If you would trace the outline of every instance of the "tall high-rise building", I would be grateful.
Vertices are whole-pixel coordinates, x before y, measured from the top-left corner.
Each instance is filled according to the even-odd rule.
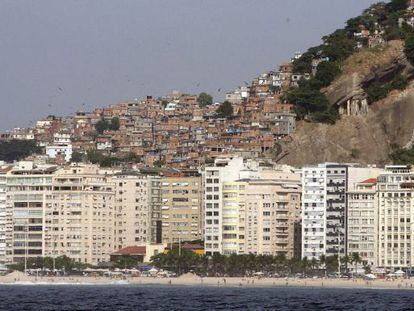
[[[7,220],[6,213],[7,215],[6,206],[6,189],[7,183],[6,174],[11,168],[11,166],[2,164],[1,162],[0,167],[0,263],[4,263],[6,260],[6,218]]]
[[[245,253],[261,254],[266,255],[284,255],[288,258],[294,257],[295,241],[295,227],[300,221],[301,199],[301,189],[300,176],[293,173],[279,172],[273,172],[272,176],[267,177],[271,179],[262,179],[249,181],[246,187],[245,202]]]
[[[257,168],[258,164],[254,162],[244,161],[243,158],[237,157],[232,158],[219,158],[215,160],[214,165],[205,167],[204,176],[204,180],[205,194],[204,198],[205,210],[204,208],[205,217],[204,221],[205,251],[207,255],[212,255],[215,253],[223,253],[223,184],[229,182],[233,182],[246,177],[252,177],[257,176]]]
[[[45,221],[44,214],[46,201],[51,198],[52,188],[52,179],[56,171],[57,167],[48,165],[36,165],[32,162],[27,161],[23,161],[15,165],[12,170],[8,171],[6,176],[6,261],[10,263],[27,262],[27,258],[34,258],[44,255],[45,245]]]
[[[162,228],[163,242],[168,244],[175,243],[182,241],[202,240],[202,210],[202,196],[203,196],[201,176],[196,176],[186,177],[188,176],[170,177],[164,176],[161,180],[162,202]]]
[[[321,164],[316,167],[303,167],[302,173],[302,257],[314,258],[318,259],[322,255],[328,256],[337,255],[343,256],[347,254],[347,216],[347,202],[346,193],[347,189],[348,165],[328,164]]]
[[[379,205],[378,216],[378,266],[384,268],[393,270],[404,269],[402,270],[411,269],[414,259],[413,245],[414,239],[413,233],[414,211],[414,172],[407,166],[386,166],[384,170],[378,177],[378,201]]]
[[[146,175],[131,172],[129,173],[123,173],[115,174],[112,179],[115,184],[116,189],[115,236],[114,235],[116,249],[120,249],[128,246],[162,243],[161,208],[161,183],[159,177]]]
[[[96,265],[109,260],[109,255],[114,251],[114,234],[115,200],[115,187],[108,173],[95,165],[71,165],[56,172],[53,177],[52,189],[47,196],[44,205],[44,256],[56,257],[65,255],[77,261]]]
[[[348,231],[348,253],[351,257],[352,253],[357,253],[365,263],[373,267],[377,267],[378,223],[378,199],[376,190],[377,184],[377,178],[370,178],[356,184],[353,189],[348,190]]]
[[[253,161],[244,161],[240,158],[215,161],[214,167],[207,167],[205,173],[205,245],[207,254],[218,252],[222,254],[265,254],[272,255],[283,254],[290,258],[294,256],[295,227],[300,221],[300,203],[301,189],[300,176],[294,173],[290,168],[272,167],[261,166],[259,162]]]

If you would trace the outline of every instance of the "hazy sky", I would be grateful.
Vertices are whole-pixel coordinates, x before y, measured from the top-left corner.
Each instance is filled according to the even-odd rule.
[[[0,7],[0,130],[26,126],[31,122],[49,114],[68,115],[83,107],[87,110],[129,99],[151,95],[158,96],[166,94],[173,90],[181,90],[189,93],[210,92],[219,100],[223,97],[217,92],[220,87],[223,93],[290,58],[295,51],[301,51],[320,42],[320,37],[342,26],[347,19],[357,15],[375,1],[370,0],[113,0],[0,0]]]

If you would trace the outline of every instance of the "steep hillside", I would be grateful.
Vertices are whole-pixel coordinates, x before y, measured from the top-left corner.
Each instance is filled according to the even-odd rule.
[[[404,77],[404,79],[411,79],[414,74],[414,68],[408,61],[404,52],[404,43],[400,40],[391,41],[384,47],[380,47],[373,49],[366,49],[354,54],[344,61],[341,75],[330,84],[324,91],[331,105],[339,107],[345,104],[349,100],[366,98],[369,87],[375,83],[382,84],[391,83],[397,77]]]
[[[290,142],[282,143],[282,152],[287,155],[279,162],[295,165],[314,164],[326,161],[355,162],[366,164],[376,164],[380,165],[390,163],[389,156],[392,145],[396,144],[402,146],[409,144],[413,139],[414,129],[414,82],[411,82],[404,91],[393,91],[384,99],[370,105],[370,114],[363,116],[344,116],[334,125],[312,123],[301,121],[297,124],[297,129]]]

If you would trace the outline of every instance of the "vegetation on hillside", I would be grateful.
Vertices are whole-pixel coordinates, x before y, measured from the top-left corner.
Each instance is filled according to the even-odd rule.
[[[414,147],[408,148],[410,149],[403,148],[397,147],[399,146],[394,146],[393,150],[390,155],[390,159],[392,160],[394,164],[401,165],[413,165],[414,163]]]
[[[90,163],[94,164],[98,164],[102,167],[111,167],[117,164],[121,161],[119,158],[111,156],[104,155],[102,152],[96,150],[92,150],[87,152],[87,159]]]
[[[33,140],[26,141],[22,140],[12,140],[8,141],[0,141],[0,161],[12,162],[16,160],[21,160],[28,156],[33,154],[37,154],[41,152],[41,148],[37,146],[35,141]]]
[[[117,117],[113,117],[110,122],[104,119],[102,119],[95,124],[95,128],[97,132],[97,133],[101,134],[106,130],[111,130],[115,131],[119,130],[120,125],[119,118]]]
[[[213,103],[213,97],[210,95],[204,92],[200,93],[197,99],[199,105],[202,107],[210,105]]]
[[[233,108],[231,103],[227,101],[222,102],[216,111],[219,117],[226,118],[228,118],[232,116],[233,114]]]
[[[382,27],[385,31],[385,40],[400,39],[405,39],[406,43],[405,51],[410,62],[414,65],[414,37],[412,28],[406,25],[399,29],[398,19],[403,16],[408,5],[407,0],[393,0],[387,4],[381,3],[375,4],[365,11],[359,16],[348,20],[344,28],[338,30],[327,36],[323,37],[323,44],[309,49],[299,58],[293,61],[293,72],[303,74],[312,72],[315,60],[319,60],[314,77],[307,81],[302,81],[297,88],[291,88],[285,96],[286,100],[294,104],[299,119],[304,119],[315,122],[334,123],[339,117],[338,113],[327,102],[326,96],[320,90],[331,84],[334,79],[341,74],[341,68],[344,60],[357,51],[358,42],[354,34],[361,31],[361,26],[373,33],[377,27]],[[365,88],[370,103],[385,97],[391,90],[406,88],[407,80],[399,74],[390,82],[374,82]]]
[[[404,76],[400,75],[396,75],[391,82],[387,83],[381,83],[376,81],[370,84],[366,87],[364,89],[367,95],[368,100],[369,104],[375,102],[384,98],[393,90],[401,90],[405,89],[408,83],[408,79]]]

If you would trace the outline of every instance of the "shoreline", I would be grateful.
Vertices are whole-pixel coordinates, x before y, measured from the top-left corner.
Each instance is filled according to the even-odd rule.
[[[68,276],[50,277],[39,277],[22,275],[18,277],[10,277],[6,276],[0,276],[0,285],[17,286],[103,286],[114,286],[118,285],[131,286],[184,286],[217,287],[260,288],[282,287],[287,288],[310,288],[319,289],[323,288],[330,289],[362,289],[385,290],[414,290],[414,279],[403,279],[390,281],[384,280],[377,280],[367,281],[359,279],[354,280],[334,279],[298,279],[264,278],[218,277],[209,277],[201,278],[196,276],[192,277],[163,278],[141,277],[116,278],[83,276],[75,277]]]

